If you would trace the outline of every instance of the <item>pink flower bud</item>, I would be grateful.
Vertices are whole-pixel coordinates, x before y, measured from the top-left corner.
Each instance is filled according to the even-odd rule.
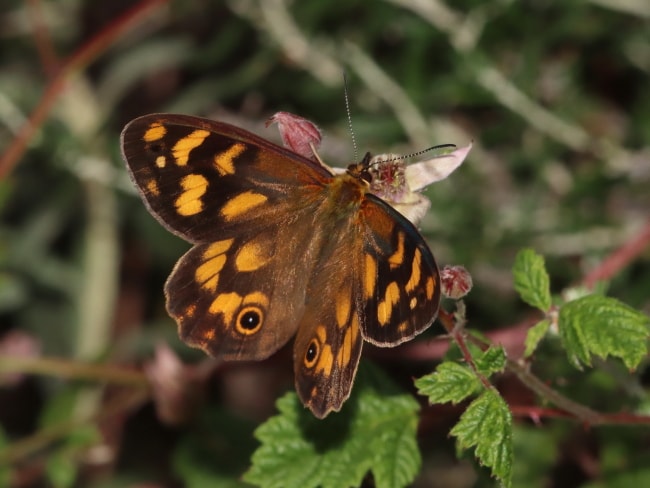
[[[317,126],[308,120],[299,116],[286,112],[278,112],[267,120],[266,124],[267,128],[271,123],[277,123],[278,127],[284,146],[290,149],[300,155],[310,159],[315,160],[313,149],[318,149],[322,139],[321,133]]]
[[[473,283],[470,273],[462,266],[456,265],[458,266],[444,266],[440,273],[441,281],[441,290],[443,295],[456,300],[461,298],[467,294],[471,290]]]

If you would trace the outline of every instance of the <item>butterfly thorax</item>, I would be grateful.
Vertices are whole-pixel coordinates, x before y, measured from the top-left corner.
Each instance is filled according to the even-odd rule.
[[[326,203],[328,214],[333,215],[339,218],[346,218],[358,211],[365,196],[368,190],[368,184],[359,177],[348,172],[336,176],[329,182]]]

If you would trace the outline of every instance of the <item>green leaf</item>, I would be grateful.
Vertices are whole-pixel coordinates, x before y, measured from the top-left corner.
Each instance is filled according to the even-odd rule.
[[[591,356],[595,355],[604,359],[611,355],[622,359],[627,368],[634,369],[648,353],[647,342],[650,332],[648,326],[650,322],[649,317],[613,298],[596,295],[590,295],[567,303],[559,311],[559,329],[561,338],[575,366],[580,368],[582,364],[591,365]]]
[[[491,468],[492,474],[496,477],[507,487],[511,487],[511,479],[513,459],[512,417],[507,405],[495,390],[487,390],[470,404],[450,433],[457,437],[459,449],[475,448],[475,454],[481,464]]]
[[[513,268],[514,280],[514,286],[516,290],[520,295],[523,301],[545,312],[549,310],[551,306],[551,300],[549,278],[548,274],[545,268],[544,258],[531,249],[523,249],[517,254]]]
[[[490,347],[479,356],[474,358],[474,362],[478,371],[487,377],[488,377],[497,372],[501,372],[505,369],[506,361],[506,355],[503,347]]]
[[[524,357],[527,358],[531,356],[536,349],[539,343],[545,336],[551,324],[549,320],[544,319],[529,329],[525,341],[525,350]]]
[[[412,482],[420,468],[421,460],[416,440],[418,404],[411,395],[399,394],[386,378],[361,368],[353,394],[340,413],[333,413],[323,420],[318,420],[301,405],[295,393],[290,393],[279,399],[277,403],[280,414],[273,417],[255,431],[255,435],[262,445],[253,455],[251,468],[244,476],[245,481],[264,487],[293,488],[359,486],[368,471],[373,473],[375,486],[387,488],[405,486]]]
[[[469,396],[480,391],[481,383],[476,375],[469,367],[453,362],[446,361],[438,365],[435,372],[417,379],[415,382],[419,394],[426,396],[431,404],[448,402],[457,403],[462,401]]]

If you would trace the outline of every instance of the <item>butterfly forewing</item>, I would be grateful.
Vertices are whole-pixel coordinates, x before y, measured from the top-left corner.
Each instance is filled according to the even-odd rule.
[[[227,124],[180,115],[152,114],[135,119],[126,126],[122,133],[122,151],[130,173],[151,213],[167,228],[190,242],[204,242],[235,235],[244,224],[254,227],[277,226],[294,217],[296,212],[310,205],[310,196],[318,196],[307,188],[321,187],[330,176],[320,165],[247,132]]]
[[[358,284],[356,292],[363,306],[361,326],[364,339],[378,346],[394,346],[411,339],[431,325],[437,315],[440,300],[439,273],[435,260],[423,238],[412,224],[386,203],[372,195],[366,195],[366,201],[360,213],[365,236],[363,251],[357,258]]]

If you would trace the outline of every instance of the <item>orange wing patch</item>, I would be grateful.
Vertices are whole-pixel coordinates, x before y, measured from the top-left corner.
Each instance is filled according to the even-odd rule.
[[[189,155],[191,150],[201,145],[210,134],[210,132],[206,130],[196,130],[179,140],[172,148],[172,153],[178,166],[186,166],[189,160]]]
[[[244,244],[237,250],[237,254],[235,258],[235,266],[238,272],[247,272],[254,271],[266,265],[269,261],[271,257],[267,249],[258,242],[254,241],[247,242],[249,243]]]
[[[145,132],[143,136],[143,140],[148,143],[156,141],[162,139],[167,132],[167,130],[162,123],[152,123],[149,127]]]
[[[364,279],[363,285],[364,291],[364,297],[368,299],[374,296],[376,284],[377,276],[377,263],[374,257],[369,254],[365,254]]]
[[[209,184],[207,179],[203,175],[197,174],[188,174],[180,181],[183,192],[175,201],[175,205],[177,213],[183,216],[189,216],[199,214],[203,209],[203,203],[201,199],[206,192]]]
[[[195,272],[195,280],[205,289],[212,292],[216,292],[220,273],[224,266],[227,260],[227,256],[224,253],[211,256],[206,252],[203,257],[210,256],[202,264],[198,266]]]
[[[395,251],[388,259],[389,264],[391,269],[393,269],[403,264],[404,259],[405,247],[405,236],[403,232],[398,232],[398,245]]]
[[[338,367],[342,369],[346,367],[350,363],[351,355],[359,333],[359,323],[358,318],[355,314],[346,332],[336,358]]]
[[[432,300],[435,291],[436,283],[434,277],[430,276],[427,281],[425,291],[426,289],[426,295],[428,300]]]
[[[235,173],[234,164],[234,159],[243,153],[246,149],[246,145],[242,143],[235,143],[228,149],[214,156],[214,163],[218,172],[221,176],[230,175]]]
[[[416,247],[413,258],[411,274],[409,279],[405,286],[406,293],[412,293],[421,280],[421,261],[422,255],[420,250]]]
[[[378,304],[377,317],[380,325],[385,326],[390,323],[391,318],[394,307],[400,298],[400,292],[397,283],[393,281],[387,286],[384,300]]]
[[[145,184],[145,188],[148,194],[150,194],[154,196],[154,197],[158,197],[160,195],[160,191],[157,182],[153,179],[149,179]]]
[[[335,306],[336,306],[336,321],[339,328],[344,327],[348,322],[350,316],[351,308],[351,302],[352,298],[349,292],[342,290],[338,294]]]
[[[233,197],[222,207],[220,213],[225,220],[232,220],[256,207],[265,203],[268,199],[265,195],[249,190]]]

